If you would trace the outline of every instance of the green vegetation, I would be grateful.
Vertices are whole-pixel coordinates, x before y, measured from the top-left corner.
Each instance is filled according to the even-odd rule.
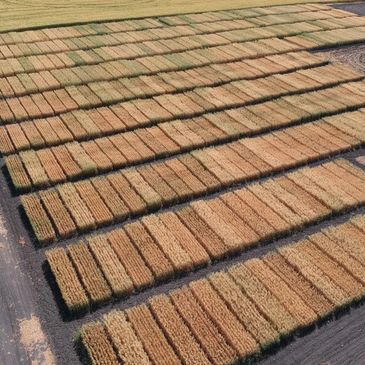
[[[313,2],[322,3],[335,2],[340,0],[229,0],[213,0],[209,1],[185,0],[96,0],[62,0],[55,2],[51,2],[47,0],[27,0],[12,2],[5,0],[0,0],[0,32],[38,27],[53,26],[63,24],[71,24],[105,20],[122,19],[174,14],[241,8],[290,4],[307,3]]]

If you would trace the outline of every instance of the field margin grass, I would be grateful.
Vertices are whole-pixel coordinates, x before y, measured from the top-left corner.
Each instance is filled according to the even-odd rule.
[[[340,2],[354,2],[354,0],[241,0],[216,0],[208,2],[198,2],[195,0],[183,0],[179,1],[175,0],[166,1],[158,0],[121,0],[117,3],[111,0],[104,0],[93,3],[91,2],[86,3],[85,0],[63,0],[63,4],[59,2],[51,6],[46,0],[40,0],[32,1],[26,0],[22,2],[12,3],[5,0],[0,0],[0,33],[64,26],[115,21],[122,20],[193,13],[199,13],[207,11],[233,10],[246,8],[313,3],[326,4]]]

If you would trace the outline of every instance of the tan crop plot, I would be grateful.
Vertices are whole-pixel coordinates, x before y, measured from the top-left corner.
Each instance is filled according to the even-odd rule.
[[[44,260],[44,267],[70,321],[81,312],[86,313],[79,335],[91,364],[209,364],[224,365],[247,361],[296,332],[315,326],[317,321],[365,296],[365,225],[363,215],[354,216],[345,223],[328,227],[295,243],[283,245],[260,258],[254,250],[250,260],[231,266],[231,259],[279,237],[363,207],[365,200],[365,171],[352,157],[365,147],[365,75],[341,63],[332,63],[311,50],[365,41],[365,18],[322,4],[303,4],[224,10],[100,22],[0,33],[0,150],[14,199],[29,223],[34,243],[40,245],[32,255],[37,263]],[[99,317],[101,307],[109,305],[116,309]],[[37,11],[42,14],[42,0],[37,0],[32,15]],[[160,286],[168,282],[176,289],[168,293]],[[106,7],[99,12],[100,19],[110,17]],[[88,19],[81,6],[78,21]],[[54,15],[66,16],[58,4]],[[7,4],[7,11],[15,11],[17,4]],[[184,282],[178,287],[172,282],[178,278]],[[89,4],[90,17],[97,4]]]
[[[83,250],[89,247],[83,262],[76,263],[76,268],[79,273],[89,271],[88,265],[92,265],[94,271],[97,262],[99,268],[97,276],[102,272],[113,292],[106,292],[106,300],[113,296],[128,295],[134,290],[140,290],[147,286],[196,269],[213,261],[259,245],[263,241],[267,241],[273,235],[278,235],[296,230],[303,225],[308,225],[330,216],[336,212],[322,197],[320,193],[316,195],[294,183],[287,183],[292,173],[268,180],[262,183],[255,183],[243,188],[236,188],[229,193],[219,194],[218,198],[198,199],[181,208],[177,208],[174,212],[165,212],[148,215],[135,222],[124,225],[122,229],[114,229],[110,233],[97,235],[88,239],[88,243],[78,243],[73,248],[79,247]],[[365,181],[365,173],[353,165],[346,165],[348,169],[341,177],[334,175],[327,185],[321,187],[329,191],[333,185],[342,186],[341,192],[350,191],[346,186],[354,186],[350,170],[358,174],[359,181]],[[297,308],[299,302],[304,308],[299,321],[302,327],[315,320],[314,312],[299,298],[301,293],[296,293],[285,306]],[[283,266],[278,274],[265,266],[264,269],[255,268],[260,278],[267,280],[267,286],[279,287],[276,280],[287,270]],[[357,281],[351,283],[345,272],[331,271],[328,275],[336,275],[344,286],[343,290],[360,294],[361,290]],[[324,170],[331,172],[336,168],[344,164],[342,158],[311,168],[306,167],[296,171],[299,175],[303,171],[313,173]],[[300,258],[297,264],[306,266],[308,261],[325,260],[320,256],[314,256],[314,247],[311,256]],[[247,201],[252,206],[248,212],[254,211],[258,218],[251,217],[236,207],[242,205]],[[257,224],[257,220],[273,223],[271,236]],[[318,267],[308,270],[308,275],[313,279],[320,274]],[[312,214],[305,219],[303,215],[295,212],[297,207]],[[351,206],[356,207],[363,203],[360,194]],[[340,299],[342,290],[334,289],[335,298]],[[359,230],[353,227],[352,234],[356,239],[359,235]],[[231,210],[228,202],[234,200],[235,210]],[[288,260],[295,259],[296,249],[292,248],[293,253]],[[270,191],[270,187],[278,187],[280,193]],[[348,209],[346,203],[342,201],[342,210]],[[56,279],[63,272],[54,272]],[[255,282],[255,276],[252,272],[249,277]],[[97,261],[88,254],[90,249]],[[119,290],[116,285],[126,285]],[[262,204],[266,204],[266,209],[261,209]],[[280,290],[285,290],[285,283]],[[273,224],[277,222],[286,224]],[[321,282],[326,282],[322,277]],[[309,294],[310,290],[304,289]]]
[[[130,309],[125,312],[114,312],[104,317],[95,330],[96,336],[103,327],[109,329],[113,322],[112,338],[119,338],[122,343],[118,349],[124,351],[135,344],[136,348],[135,356],[142,356],[140,340],[147,350],[153,341],[169,341],[176,356],[182,361],[193,364],[208,362],[207,358],[214,364],[228,364],[236,359],[245,360],[277,341],[282,341],[277,334],[289,335],[299,327],[308,327],[317,321],[318,317],[333,312],[340,303],[333,301],[336,290],[340,293],[339,287],[341,280],[346,286],[346,293],[342,300],[348,303],[358,298],[358,291],[349,291],[356,281],[355,277],[346,270],[346,260],[332,261],[326,252],[308,241],[318,241],[318,237],[325,237],[325,231],[308,236],[308,240],[287,245],[260,258],[252,259],[211,275],[201,280],[193,281],[187,286],[172,291],[168,294],[152,297],[147,303]],[[329,228],[340,234],[345,234],[350,222]],[[91,356],[96,350],[87,338],[82,340]],[[336,250],[341,250],[340,245],[334,240],[327,238],[328,243]],[[322,271],[322,280],[315,280],[315,272]],[[336,272],[346,273],[347,277],[336,276]],[[141,329],[143,318],[149,322]],[[308,266],[300,266],[306,260]],[[151,316],[151,312],[156,317],[154,322]],[[317,257],[313,262],[308,257]],[[116,324],[121,320],[121,328]],[[137,331],[132,333],[131,326]],[[354,219],[363,219],[362,215]],[[166,356],[161,353],[161,360]],[[187,352],[188,345],[192,351]],[[357,282],[363,290],[363,285]],[[127,331],[126,337],[121,337]]]

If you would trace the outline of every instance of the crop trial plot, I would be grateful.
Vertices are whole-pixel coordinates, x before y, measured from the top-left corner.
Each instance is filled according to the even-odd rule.
[[[60,364],[76,364],[82,360],[94,365],[133,364],[205,364],[226,365],[242,361],[258,361],[269,349],[283,345],[300,333],[304,333],[365,296],[365,171],[359,156],[364,154],[365,130],[365,74],[346,65],[331,61],[311,51],[365,41],[365,18],[324,4],[301,4],[230,10],[53,27],[0,34],[0,149],[3,171],[9,187],[3,195],[19,227],[28,229],[27,245],[17,247],[33,282],[47,333]],[[299,239],[280,240],[293,234],[302,235]]]

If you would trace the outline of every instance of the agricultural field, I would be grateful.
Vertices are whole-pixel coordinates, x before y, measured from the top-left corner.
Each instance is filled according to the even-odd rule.
[[[109,1],[97,16],[80,12],[77,26],[71,14],[77,2],[58,4],[59,14],[47,14],[42,0],[31,3],[40,19],[30,19],[23,28],[43,24],[41,28],[9,31],[16,17],[0,25],[0,202],[0,326],[8,335],[0,349],[0,364],[92,365],[187,364],[227,365],[235,363],[360,365],[364,357],[365,233],[365,74],[358,68],[336,58],[336,52],[363,46],[365,42],[365,17],[322,2],[278,5],[272,0],[259,7],[233,0],[229,9],[218,1],[203,10],[190,2],[175,15],[170,3],[161,9],[158,16],[112,21]],[[18,8],[29,10],[27,3],[0,3],[10,15]],[[15,342],[13,336],[14,323],[21,323]],[[139,17],[141,9],[132,8],[130,17]],[[117,9],[113,19],[124,16]]]

